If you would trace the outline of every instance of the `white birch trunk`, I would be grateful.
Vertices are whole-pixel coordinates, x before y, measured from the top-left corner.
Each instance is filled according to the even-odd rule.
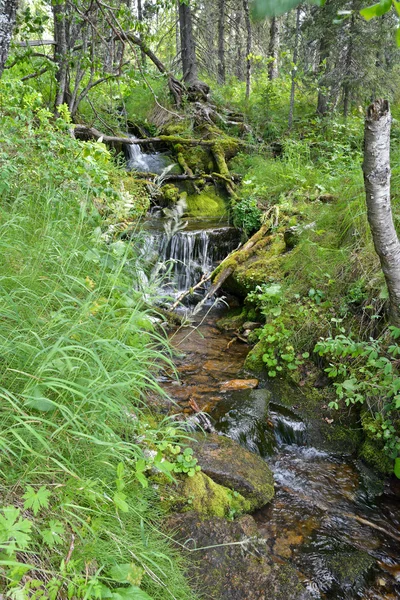
[[[390,140],[391,116],[388,100],[377,100],[368,107],[365,125],[364,162],[363,166],[368,220],[371,230],[375,249],[378,254],[388,289],[390,306],[390,317],[393,323],[400,326],[400,244],[393,221],[390,197]]]
[[[17,0],[0,0],[0,75],[1,77],[7,59],[12,36],[13,29],[15,24],[17,5]]]

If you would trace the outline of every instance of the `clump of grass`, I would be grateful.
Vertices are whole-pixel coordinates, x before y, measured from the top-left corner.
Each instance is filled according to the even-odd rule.
[[[0,587],[16,597],[70,598],[129,597],[136,586],[138,598],[194,598],[185,578],[183,561],[162,531],[159,495],[146,476],[152,464],[162,470],[167,449],[175,447],[183,432],[169,419],[150,415],[147,406],[148,396],[164,396],[156,380],[164,368],[173,369],[167,338],[154,327],[150,288],[146,292],[146,306],[137,283],[140,262],[132,246],[102,235],[102,219],[98,208],[126,199],[117,189],[108,187],[118,170],[99,144],[85,146],[52,127],[46,115],[40,115],[40,97],[26,105],[26,90],[12,90],[22,107],[22,118],[15,120],[16,106],[0,115],[0,124],[5,140],[0,158],[0,168],[4,176],[0,209],[0,467]],[[136,209],[133,194],[128,207],[132,218]],[[34,137],[26,136],[35,121],[37,126]]]

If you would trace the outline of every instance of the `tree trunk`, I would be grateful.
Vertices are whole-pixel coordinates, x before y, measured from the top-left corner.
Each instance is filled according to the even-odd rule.
[[[297,72],[298,50],[299,43],[300,25],[300,5],[296,12],[296,21],[295,42],[293,54],[293,67],[291,77],[291,85],[290,104],[288,122],[288,126],[290,130],[293,123],[294,105],[295,93],[296,78]]]
[[[66,4],[63,2],[55,2],[53,6],[54,32],[55,43],[56,42],[54,59],[58,66],[58,69],[56,74],[57,88],[55,102],[55,110],[66,101],[68,82],[68,61],[67,56],[68,52],[66,13]]]
[[[268,76],[271,81],[277,78],[279,74],[279,63],[280,37],[280,25],[278,17],[273,17],[271,21],[270,28],[270,37],[268,55],[269,55]]]
[[[218,84],[225,84],[226,76],[225,49],[225,0],[218,0]]]
[[[318,83],[318,95],[317,110],[317,114],[321,116],[326,116],[328,109],[328,99],[326,90],[324,84],[324,77],[326,69],[326,61],[329,55],[329,46],[328,41],[326,35],[323,35],[321,39],[320,46],[318,73],[319,78]]]
[[[198,81],[198,71],[195,47],[193,33],[191,9],[189,5],[182,2],[179,5],[179,21],[180,29],[181,53],[183,76],[184,82],[188,85],[195,85]]]
[[[375,249],[379,257],[389,293],[390,317],[392,322],[400,327],[400,243],[393,222],[390,197],[390,140],[391,116],[388,100],[377,100],[368,107],[365,125],[364,158],[363,167],[368,220],[371,230]]]
[[[137,0],[137,14],[139,23],[142,24],[143,22],[143,17],[142,0]],[[146,56],[142,48],[141,51],[141,63],[144,68],[146,65]],[[141,37],[141,34],[139,34],[139,37]]]
[[[233,16],[233,20],[235,25],[234,31],[233,56],[233,60],[235,67],[235,74],[239,81],[244,81],[243,60],[243,56],[242,37],[241,33],[242,25],[242,19],[243,13],[241,5],[235,9]]]
[[[351,100],[351,82],[352,74],[353,46],[353,40],[355,24],[355,16],[353,11],[351,18],[348,42],[345,65],[345,75],[343,89],[343,113],[345,118],[347,118],[349,111]],[[353,3],[353,9],[354,7],[354,1]]]
[[[0,0],[0,78],[7,60],[16,16],[17,4],[17,0]]]
[[[244,15],[245,19],[247,37],[246,42],[246,99],[249,99],[250,94],[251,82],[251,61],[252,39],[252,35],[250,15],[249,4],[249,0],[243,0]]]

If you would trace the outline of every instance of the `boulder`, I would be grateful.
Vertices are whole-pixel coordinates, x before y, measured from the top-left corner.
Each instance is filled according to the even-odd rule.
[[[237,442],[227,437],[216,434],[202,435],[196,434],[195,438],[198,443],[193,444],[194,453],[203,472],[215,482],[239,493],[248,501],[250,510],[255,510],[270,502],[274,495],[274,481],[272,471],[261,457],[245,449]]]
[[[208,516],[231,517],[248,512],[251,505],[242,495],[216,483],[203,472],[198,472],[192,477],[185,477],[181,486],[180,493],[184,498],[188,504],[188,506],[199,514]]]
[[[202,519],[194,513],[174,514],[168,521],[168,528],[174,530],[174,537],[189,548],[200,548],[188,556],[192,557],[194,581],[197,589],[205,597],[217,600],[311,600],[309,593],[300,582],[296,570],[289,565],[279,564],[273,559],[266,540],[258,537],[256,524],[253,518],[247,515],[230,522],[220,518]]]

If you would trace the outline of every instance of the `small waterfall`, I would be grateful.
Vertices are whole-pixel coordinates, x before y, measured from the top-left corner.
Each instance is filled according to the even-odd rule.
[[[240,232],[231,226],[214,226],[196,221],[189,221],[186,229],[176,231],[171,237],[164,231],[154,230],[154,221],[149,223],[149,233],[143,253],[151,261],[156,259],[158,264],[163,263],[168,274],[166,283],[171,284],[175,292],[181,292],[188,289],[198,283],[203,275],[208,275],[215,267],[221,261],[233,250],[237,247],[240,241]]]
[[[136,170],[146,172],[150,171],[148,163],[146,159],[146,155],[142,152],[140,146],[137,144],[130,144],[126,146],[127,160],[127,166],[128,170]]]
[[[174,168],[175,164],[172,159],[167,153],[159,152],[153,152],[147,153],[143,152],[139,144],[132,143],[134,144],[125,144],[125,152],[127,167],[127,171],[135,170],[141,172],[148,172],[160,175],[167,167]],[[135,136],[128,136],[135,141]],[[176,171],[180,172],[179,166]]]

